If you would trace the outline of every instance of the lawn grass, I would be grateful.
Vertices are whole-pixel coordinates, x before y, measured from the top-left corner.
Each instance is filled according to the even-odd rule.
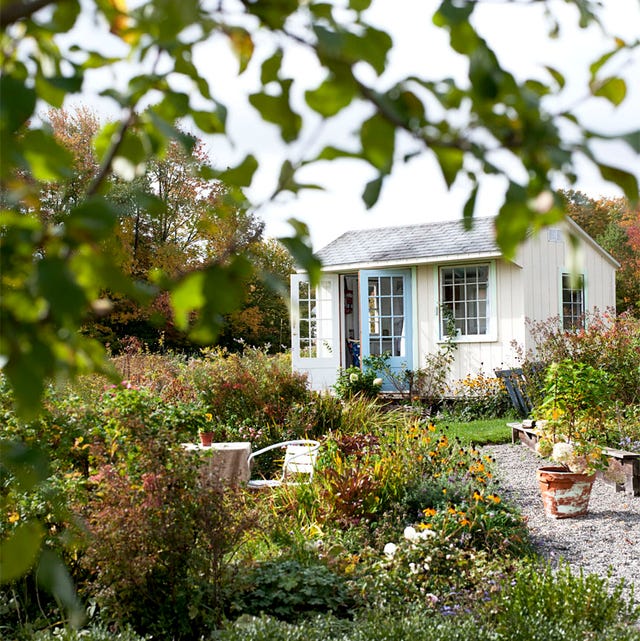
[[[440,420],[436,423],[442,427],[447,426],[449,435],[458,437],[463,443],[468,444],[482,445],[489,444],[499,444],[511,442],[511,428],[507,427],[507,423],[510,419],[505,418],[497,419],[479,420],[470,422],[466,421],[460,421]]]

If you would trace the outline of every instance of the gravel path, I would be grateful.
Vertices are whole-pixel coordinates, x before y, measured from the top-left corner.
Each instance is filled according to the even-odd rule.
[[[585,516],[566,519],[553,519],[545,516],[535,474],[536,469],[541,465],[541,460],[526,445],[509,445],[487,446],[483,449],[495,458],[497,476],[501,486],[503,497],[519,508],[528,525],[534,545],[543,556],[553,562],[563,559],[568,562],[575,571],[581,568],[587,573],[596,573],[605,577],[611,565],[613,582],[624,579],[626,584],[635,584],[635,600],[640,602],[640,498],[619,493],[598,479],[594,484],[589,504],[589,513]]]

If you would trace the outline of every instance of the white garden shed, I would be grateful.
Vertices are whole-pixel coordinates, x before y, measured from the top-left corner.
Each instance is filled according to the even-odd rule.
[[[426,355],[435,351],[445,337],[447,317],[454,319],[458,345],[450,377],[452,381],[480,371],[491,374],[494,369],[515,366],[515,343],[526,350],[532,347],[526,320],[541,321],[558,316],[570,332],[579,327],[586,312],[614,307],[617,261],[570,219],[527,239],[513,260],[506,260],[495,242],[494,218],[476,218],[471,231],[465,231],[460,221],[349,231],[317,252],[324,265],[319,285],[311,289],[306,273],[292,275],[292,357],[294,370],[308,373],[313,390],[329,389],[335,382],[340,369],[354,364],[354,355],[390,353],[392,367],[423,368]],[[579,240],[577,252],[570,246],[570,234]]]

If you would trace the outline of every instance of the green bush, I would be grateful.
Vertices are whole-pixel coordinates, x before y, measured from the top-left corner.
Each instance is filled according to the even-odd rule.
[[[100,624],[97,624],[78,630],[67,628],[54,628],[49,630],[36,632],[33,635],[23,636],[20,641],[147,641],[152,638],[148,636],[141,636],[128,626],[121,630],[117,631]]]
[[[545,367],[554,362],[561,362],[565,360],[582,363],[607,373],[610,377],[609,397],[623,406],[640,404],[640,320],[626,314],[616,316],[610,312],[588,314],[585,319],[585,329],[570,332],[564,331],[559,318],[552,318],[545,322],[530,324],[530,329],[535,345],[535,354],[525,354],[520,357],[528,372],[534,369],[533,363],[542,363]]]
[[[580,639],[640,639],[640,608],[633,605],[626,592],[623,581],[613,585],[606,579],[594,574],[573,574],[568,565],[563,564],[557,569],[536,563],[525,563],[492,602],[486,616],[500,638],[521,640],[554,638],[544,635],[553,633],[555,638]],[[557,636],[560,630],[564,630],[564,636]]]
[[[353,365],[345,369],[341,369],[333,388],[338,398],[345,400],[358,396],[366,398],[376,398],[380,392],[382,384],[382,380],[375,369],[365,367],[362,369]]]
[[[262,562],[241,577],[240,585],[234,586],[235,592],[230,612],[258,615],[265,614],[286,621],[294,621],[313,613],[331,613],[340,617],[350,616],[355,603],[353,596],[345,579],[332,571],[325,565],[317,562],[306,564],[294,559],[278,559],[270,561]]]

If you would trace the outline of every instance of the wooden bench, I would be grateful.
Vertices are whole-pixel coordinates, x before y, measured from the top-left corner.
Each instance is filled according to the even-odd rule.
[[[624,492],[631,496],[640,496],[640,453],[636,453],[612,448],[603,448],[604,455],[610,458],[617,460],[622,466],[624,477],[624,483],[615,483],[605,478],[602,472],[598,471],[598,477],[606,483],[615,487],[616,492]],[[538,440],[538,437],[535,431],[535,421],[527,421],[522,423],[507,423],[512,430],[512,443],[520,442],[535,451],[535,446]]]

